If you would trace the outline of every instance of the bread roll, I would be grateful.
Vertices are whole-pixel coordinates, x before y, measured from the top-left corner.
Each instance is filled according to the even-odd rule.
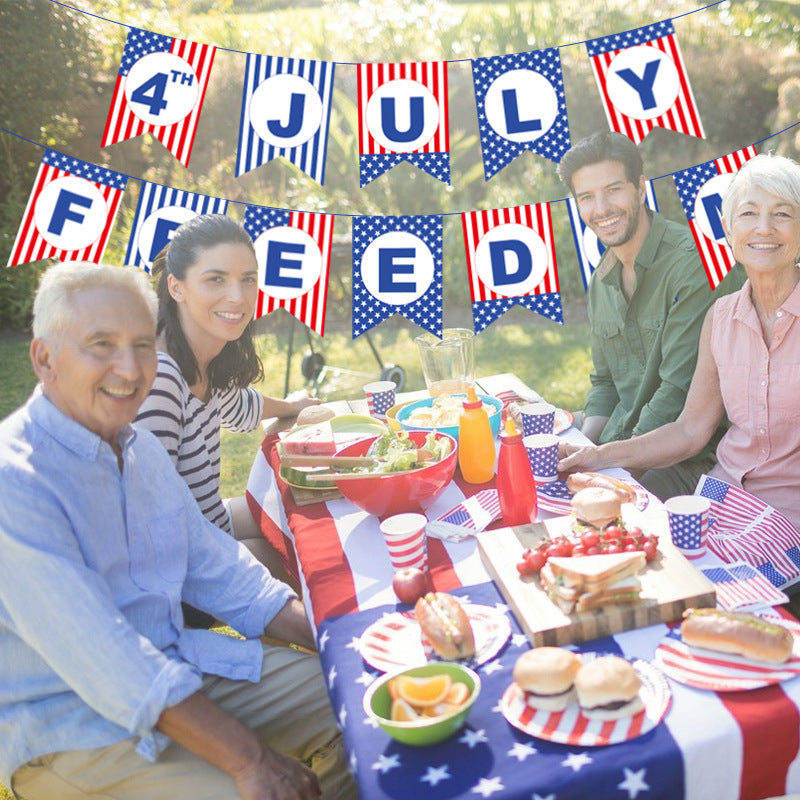
[[[475,654],[475,646],[474,637],[470,622],[461,604],[451,595],[441,592],[429,592],[415,603],[415,616],[423,634],[438,655],[445,660],[451,660],[472,658]]]
[[[595,487],[611,490],[618,496],[621,502],[635,502],[636,496],[635,490],[624,481],[601,473],[587,472],[578,472],[570,474],[567,478],[567,487],[571,492],[576,493],[586,488]]]
[[[311,405],[304,408],[297,414],[296,423],[299,427],[301,425],[318,424],[331,419],[335,416],[334,412],[329,408],[323,405]]]
[[[641,687],[641,680],[629,662],[617,656],[610,655],[596,658],[582,665],[575,678],[575,686],[582,713],[590,719],[609,720],[631,716],[643,708],[643,703],[639,694]]]
[[[526,652],[517,659],[513,671],[513,677],[518,686],[528,693],[527,701],[530,706],[543,710],[552,712],[564,710],[575,698],[574,679],[581,665],[580,657],[571,651],[557,647],[540,646]]]

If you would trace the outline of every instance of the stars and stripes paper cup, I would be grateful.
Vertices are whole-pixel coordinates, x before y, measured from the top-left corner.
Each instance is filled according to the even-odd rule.
[[[383,535],[392,565],[395,571],[408,567],[416,567],[426,571],[427,565],[427,553],[425,529],[428,520],[423,514],[415,513],[403,513],[386,518],[380,524],[380,529]]]
[[[523,444],[526,449],[534,478],[537,483],[549,483],[557,481],[557,466],[559,437],[552,433],[539,433],[523,437]]]
[[[396,384],[391,381],[377,381],[366,384],[363,388],[368,404],[368,415],[384,420],[386,419],[386,412],[395,405],[396,389]]]
[[[707,552],[707,537],[710,519],[709,515],[711,504],[710,499],[696,495],[681,495],[669,499],[664,503],[668,518],[671,538],[673,543],[686,558],[693,559],[702,557]]]
[[[528,436],[536,434],[550,434],[554,433],[555,408],[553,405],[541,402],[524,404],[519,408],[519,412],[524,436]]]

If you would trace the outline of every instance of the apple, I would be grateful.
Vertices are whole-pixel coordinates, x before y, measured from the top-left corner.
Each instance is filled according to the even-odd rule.
[[[416,567],[405,567],[395,572],[392,581],[392,587],[397,597],[402,603],[413,604],[429,590],[427,574],[422,570]]]

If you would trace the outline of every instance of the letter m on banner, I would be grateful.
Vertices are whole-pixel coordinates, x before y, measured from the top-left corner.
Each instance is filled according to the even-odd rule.
[[[698,111],[688,79],[671,20],[664,21],[630,31],[587,41],[586,45],[611,129],[624,134],[637,144],[643,140],[649,131],[657,126],[705,139]]]
[[[290,211],[257,206],[246,206],[244,227],[254,241],[259,273],[259,294],[255,314],[256,319],[277,309],[282,308],[323,337],[324,328],[331,248],[335,215]]]
[[[133,28],[127,38],[102,141],[104,147],[151,131],[184,166],[188,166],[197,126],[215,53],[214,46],[203,45]]]
[[[462,218],[475,331],[480,332],[516,304],[563,324],[550,209],[548,203],[518,207],[462,213]]]
[[[445,183],[450,182],[447,62],[379,64],[359,64],[357,70],[360,161],[360,185],[363,187],[402,161],[406,161]]]
[[[702,260],[712,289],[716,288],[735,263],[735,258],[726,240],[722,225],[721,205],[723,196],[736,173],[743,164],[758,154],[753,145],[726,156],[674,173],[673,178]]]
[[[99,263],[102,258],[127,180],[127,176],[47,149],[40,165],[8,263],[8,267],[51,257],[64,261],[75,260]]]

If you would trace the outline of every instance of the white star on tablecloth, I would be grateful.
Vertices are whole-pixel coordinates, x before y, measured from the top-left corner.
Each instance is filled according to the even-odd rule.
[[[536,748],[524,742],[515,742],[512,748],[508,751],[508,755],[516,759],[521,762],[525,760],[528,756],[536,754],[538,752]]]
[[[360,637],[353,636],[350,641],[346,646],[347,649],[351,649],[356,652],[360,653],[360,646],[361,642]]]
[[[527,642],[527,636],[521,633],[512,635],[511,641],[513,646],[518,647],[524,646]]]
[[[429,783],[433,788],[440,782],[451,778],[448,765],[442,765],[437,767],[428,767],[426,774],[421,777],[419,781]]]
[[[369,686],[375,679],[376,675],[366,672],[367,671],[362,671],[359,677],[353,681],[357,684],[361,684],[365,686]]]
[[[489,779],[482,777],[478,784],[471,789],[471,793],[480,794],[485,798],[490,796],[496,792],[502,791],[504,787],[500,778],[498,777],[494,777]]]
[[[396,753],[389,756],[381,754],[378,757],[378,761],[372,764],[372,769],[381,772],[381,774],[385,774],[392,769],[401,767],[400,755]]]
[[[592,763],[593,759],[589,757],[586,753],[570,753],[562,762],[562,766],[571,768],[574,772],[578,772],[582,767]]]
[[[326,628],[319,637],[317,644],[319,652],[321,653],[325,651],[325,647],[330,637]]]
[[[468,730],[465,731],[464,735],[460,737],[458,741],[467,745],[471,749],[478,745],[478,744],[487,742],[488,740],[484,729],[476,730]]]
[[[345,728],[345,724],[347,716],[347,710],[345,705],[341,706],[338,717],[339,724],[342,730]]]
[[[330,670],[328,674],[328,684],[329,690],[333,688],[335,681],[338,675],[335,664],[333,665]]]
[[[618,788],[627,792],[630,800],[635,800],[640,791],[649,791],[650,787],[644,780],[646,770],[643,768],[635,772],[627,768],[624,768],[625,780],[618,785]]]
[[[503,665],[497,660],[492,660],[482,668],[486,675],[490,675],[494,672],[499,671],[503,669]]]

